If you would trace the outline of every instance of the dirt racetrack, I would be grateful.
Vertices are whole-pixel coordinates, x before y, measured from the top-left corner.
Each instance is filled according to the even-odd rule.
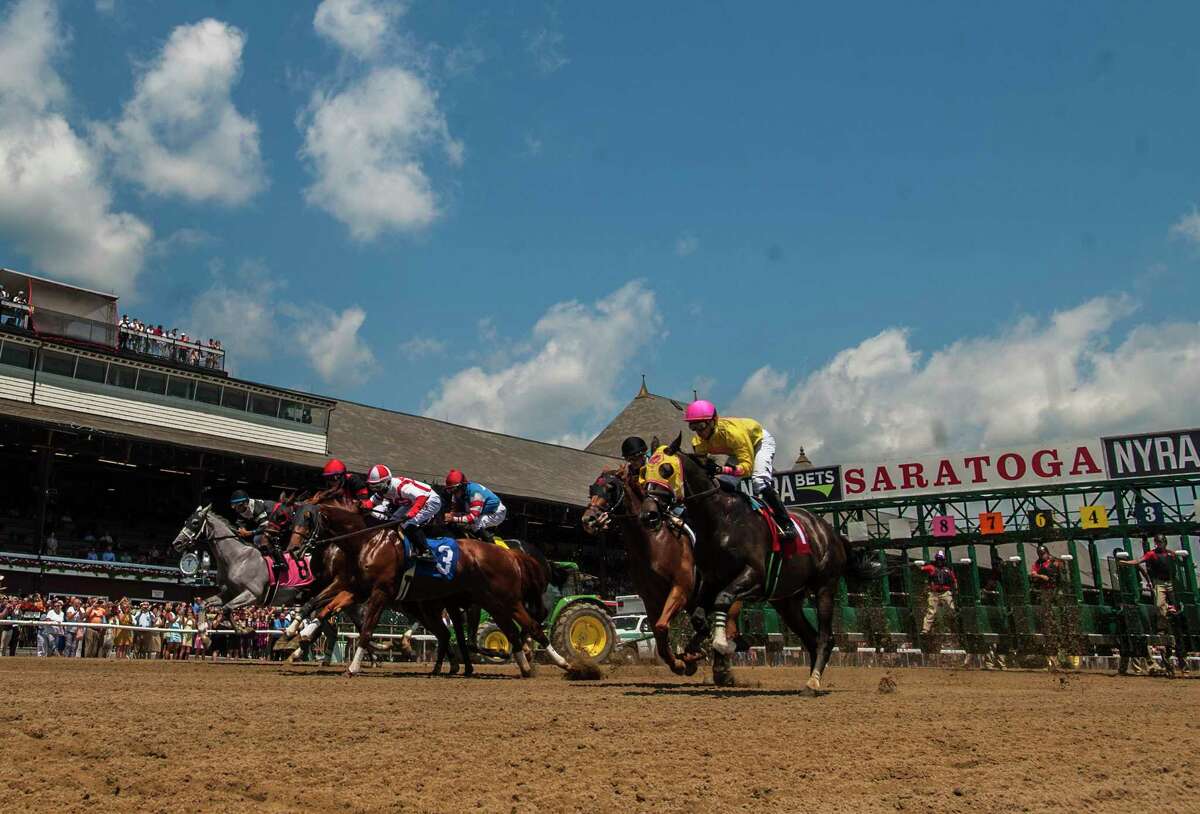
[[[833,668],[828,674],[830,693],[814,699],[800,694],[802,672],[794,669],[741,669],[744,688],[724,690],[648,667],[626,667],[600,682],[572,683],[544,665],[534,680],[518,681],[513,668],[485,668],[481,679],[430,678],[414,670],[376,668],[351,681],[333,671],[270,665],[130,662],[2,658],[0,811],[316,811],[545,812],[912,811],[919,812],[1200,810],[1196,776],[1200,681],[1029,672],[989,673],[918,669],[894,671],[897,692],[879,693],[880,669]]]

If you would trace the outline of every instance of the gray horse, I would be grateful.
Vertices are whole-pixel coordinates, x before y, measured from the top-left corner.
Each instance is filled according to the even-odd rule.
[[[208,608],[236,609],[254,604],[265,605],[271,590],[268,568],[261,552],[241,540],[224,518],[213,512],[210,504],[196,509],[184,524],[173,542],[174,550],[181,552],[207,544],[217,568],[217,581],[220,591],[204,600]],[[271,599],[273,605],[282,606],[298,604],[302,589],[279,588]],[[306,626],[303,638],[305,646],[319,634],[324,634],[331,644],[336,637],[336,628],[328,621],[318,629]],[[361,608],[357,605],[345,609],[357,628],[361,628]],[[325,663],[330,663],[328,654]],[[332,653],[332,646],[327,652]]]

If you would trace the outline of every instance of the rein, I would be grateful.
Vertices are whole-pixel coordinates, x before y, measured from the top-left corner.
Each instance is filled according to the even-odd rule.
[[[330,543],[345,539],[368,532],[373,532],[396,527],[408,522],[409,518],[406,517],[401,519],[388,521],[383,523],[366,527],[362,529],[349,532],[317,540],[309,541],[313,544],[319,543],[324,544]]]

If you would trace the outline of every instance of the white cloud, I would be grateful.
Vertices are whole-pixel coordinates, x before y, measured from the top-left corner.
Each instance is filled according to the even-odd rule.
[[[392,23],[407,10],[404,3],[382,0],[324,0],[318,8],[314,17],[314,27],[319,35],[333,42],[343,50],[361,59],[370,59],[378,56],[391,37]]]
[[[273,276],[260,263],[242,263],[235,275],[215,274],[211,286],[194,299],[188,323],[199,329],[197,335],[221,339],[231,366],[246,360],[260,360],[298,353],[327,383],[360,385],[376,367],[374,355],[359,334],[367,316],[361,307],[351,306],[338,313],[317,304],[299,305],[291,303],[280,305],[278,293],[283,287],[281,280]]]
[[[1181,217],[1170,229],[1171,236],[1175,237],[1179,237],[1193,243],[1200,244],[1200,212],[1193,208],[1192,212]]]
[[[536,66],[542,74],[549,75],[558,71],[570,62],[569,58],[565,55],[564,38],[561,32],[551,28],[543,27],[525,34],[527,50],[533,58]]]
[[[369,241],[385,230],[417,231],[431,224],[440,214],[439,201],[423,164],[429,150],[440,146],[450,164],[459,165],[463,159],[463,145],[451,137],[434,92],[415,74],[400,67],[378,68],[342,92],[334,94],[316,93],[302,121],[306,129],[301,154],[309,163],[316,179],[306,191],[307,202],[323,209],[348,226],[354,238]]]
[[[258,125],[235,109],[230,93],[241,72],[245,36],[239,29],[212,18],[174,29],[159,55],[138,78],[135,93],[114,125],[97,127],[97,139],[114,155],[116,171],[154,195],[176,195],[192,201],[213,201],[229,204],[244,203],[264,188],[266,182],[260,155]]]
[[[401,344],[400,349],[403,354],[413,359],[419,359],[443,354],[447,350],[447,345],[444,341],[429,337],[413,337]]]
[[[817,463],[877,459],[928,451],[1092,437],[1105,433],[1196,424],[1194,395],[1200,388],[1200,322],[1135,327],[1120,336],[1117,324],[1135,310],[1128,298],[1096,298],[1042,320],[1025,317],[1009,328],[990,335],[962,339],[925,357],[911,346],[907,331],[893,327],[835,355],[827,365],[794,382],[788,375],[764,366],[748,378],[728,414],[756,416],[781,439],[780,460],[790,460],[803,445]]]
[[[376,360],[370,348],[358,334],[367,315],[362,308],[355,306],[344,309],[339,313],[328,312],[317,316],[316,323],[299,325],[303,329],[292,332],[297,336],[311,366],[326,382],[354,385],[363,384],[375,368]]]
[[[685,257],[693,254],[699,249],[699,240],[692,232],[685,232],[676,240],[675,247],[675,252],[678,257]]]
[[[52,276],[129,295],[152,238],[152,229],[132,214],[113,211],[111,193],[103,181],[98,160],[90,145],[76,134],[59,110],[66,102],[67,92],[54,68],[54,61],[62,52],[65,40],[59,28],[56,6],[47,0],[23,0],[11,6],[0,28],[0,234],[29,256],[37,269]]]
[[[531,134],[526,134],[524,138],[525,150],[525,155],[531,157],[535,157],[541,154],[543,147],[543,141],[539,138]]]
[[[115,12],[115,0],[96,0],[95,5],[96,11],[101,14],[110,15]]]
[[[633,281],[589,306],[573,300],[553,305],[534,326],[527,351],[506,367],[494,371],[472,366],[444,379],[430,396],[425,415],[477,427],[547,440],[565,441],[582,447],[594,434],[586,431],[610,419],[618,405],[614,389],[626,367],[649,342],[660,335],[663,323],[652,291],[639,281]]]

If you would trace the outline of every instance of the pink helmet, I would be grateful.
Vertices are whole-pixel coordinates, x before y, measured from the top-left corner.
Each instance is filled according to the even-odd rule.
[[[387,466],[382,464],[379,464],[372,467],[369,472],[367,480],[369,486],[372,486],[390,481],[392,474]]]
[[[685,422],[689,422],[709,420],[715,418],[717,412],[715,406],[710,402],[706,400],[696,400],[689,404],[685,412]]]

